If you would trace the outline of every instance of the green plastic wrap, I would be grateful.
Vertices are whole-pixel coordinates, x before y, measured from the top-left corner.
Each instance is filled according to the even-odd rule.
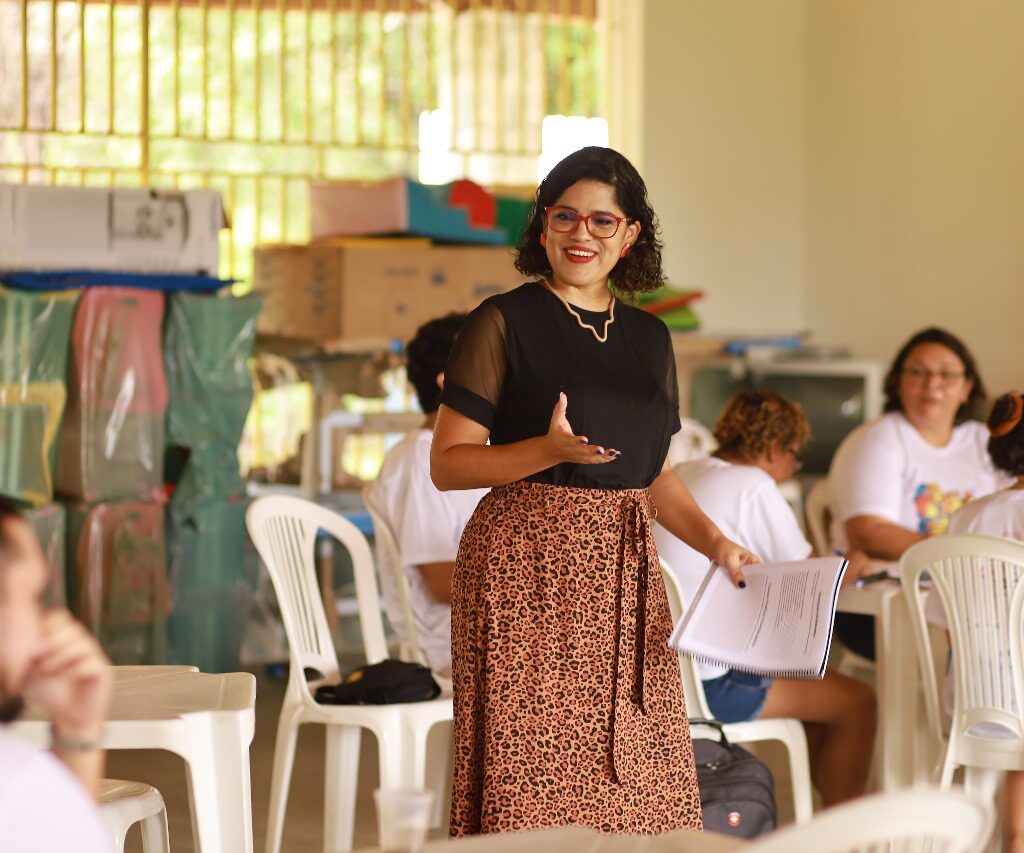
[[[169,578],[172,606],[168,627],[171,662],[198,666],[203,671],[215,672],[234,671],[240,669],[240,654],[246,617],[255,583],[256,567],[254,554],[246,561],[245,501],[231,502],[226,501],[191,507],[183,511],[173,505],[169,514],[168,535],[170,574]]]
[[[253,398],[253,381],[248,365],[256,335],[256,323],[261,301],[260,296],[218,297],[177,292],[170,299],[164,341],[164,354],[169,393],[167,428],[167,444],[188,448],[192,452],[188,467],[203,469],[186,473],[177,493],[178,502],[192,505],[244,493],[237,458],[237,449]]]
[[[50,574],[42,599],[43,605],[47,607],[64,607],[67,603],[65,585],[66,563],[66,513],[62,504],[52,503],[41,507],[24,510],[23,516],[33,528],[39,541],[49,566]]]
[[[167,582],[167,560],[165,534],[165,508],[161,503],[128,501],[68,506],[67,530],[68,598],[72,611],[95,634],[114,664],[164,664],[167,654],[166,622],[170,607]]]
[[[35,506],[41,506],[52,501],[56,438],[67,395],[66,384],[68,341],[79,291],[50,292],[24,292],[0,287],[0,493]]]

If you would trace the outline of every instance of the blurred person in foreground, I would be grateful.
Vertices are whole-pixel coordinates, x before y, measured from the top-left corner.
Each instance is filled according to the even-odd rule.
[[[804,560],[814,555],[778,485],[794,476],[800,467],[800,456],[811,435],[808,421],[799,406],[779,395],[766,391],[746,390],[733,397],[720,415],[712,432],[719,445],[713,456],[685,461],[672,469],[684,482],[700,507],[725,535],[770,563]],[[864,794],[876,726],[876,698],[871,686],[829,669],[822,680],[761,677],[714,664],[700,664],[700,675],[711,712],[717,720],[730,723],[766,718],[791,717],[804,722],[810,754],[812,777],[827,807]],[[659,554],[677,577],[687,601],[692,601],[710,567],[709,560],[657,523],[654,532]],[[864,554],[851,552],[844,585],[855,580],[869,563]]]
[[[51,721],[51,751],[45,751],[0,730],[0,848],[21,853],[72,851],[79,853],[109,852],[113,845],[97,811],[96,798],[106,759],[100,745],[111,692],[110,664],[95,639],[65,609],[43,610],[42,597],[50,572],[35,533],[13,504],[0,497],[0,724],[16,720],[27,700],[43,709]]]

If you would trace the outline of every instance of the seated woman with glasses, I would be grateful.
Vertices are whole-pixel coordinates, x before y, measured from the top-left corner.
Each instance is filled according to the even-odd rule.
[[[832,544],[841,549],[857,548],[876,560],[897,561],[906,549],[918,541],[946,530],[951,515],[967,502],[1008,485],[1008,478],[994,467],[986,451],[988,431],[975,419],[986,394],[972,354],[958,338],[943,329],[928,328],[912,336],[899,351],[885,379],[885,415],[856,429],[840,444],[827,475]],[[874,659],[873,620],[867,616],[837,614],[836,633],[848,647],[866,657]]]
[[[800,529],[795,515],[777,485],[793,476],[800,467],[799,456],[810,436],[809,424],[799,406],[772,392],[748,390],[737,395],[722,412],[712,430],[720,448],[710,457],[683,462],[673,469],[686,484],[699,506],[726,535],[767,562],[801,560],[812,556],[812,548]],[[765,678],[703,663],[700,673],[708,703],[716,719],[728,723],[760,718],[789,717],[803,720],[807,731],[813,778],[825,805],[833,805],[864,793],[875,731],[876,705],[874,692],[868,685],[830,670],[822,681]],[[691,601],[710,565],[707,559],[657,524],[655,538],[659,554],[679,580],[686,599]],[[856,578],[867,561],[860,555],[852,555],[846,583]]]

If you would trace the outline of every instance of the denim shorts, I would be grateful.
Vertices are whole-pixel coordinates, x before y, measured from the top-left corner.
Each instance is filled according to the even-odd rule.
[[[727,723],[753,720],[759,716],[764,706],[768,690],[772,684],[772,678],[753,675],[734,670],[730,671],[720,677],[703,681],[707,703],[715,719]]]

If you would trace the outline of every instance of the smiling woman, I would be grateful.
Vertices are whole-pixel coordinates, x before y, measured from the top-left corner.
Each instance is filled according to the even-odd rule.
[[[453,836],[577,823],[611,833],[652,833],[700,825],[699,796],[676,655],[666,646],[671,624],[651,529],[653,506],[663,524],[742,580],[741,566],[755,558],[723,536],[698,508],[679,479],[664,467],[670,435],[680,428],[674,362],[668,330],[660,320],[615,296],[653,290],[661,284],[660,242],[643,181],[626,159],[608,148],[583,148],[558,164],[542,183],[517,252],[516,267],[535,280],[486,301],[467,318],[449,360],[432,450],[431,477],[441,489],[493,487],[478,506],[462,537],[451,590],[456,752],[451,821]]]
[[[853,431],[837,450],[828,474],[833,543],[841,549],[858,548],[877,560],[897,560],[909,546],[929,536],[945,532],[951,515],[968,501],[1006,486],[1006,478],[994,468],[986,450],[987,430],[975,420],[985,392],[973,355],[962,341],[945,330],[929,327],[908,339],[894,360],[885,381],[886,415]],[[837,621],[837,633],[856,652],[874,657],[870,626],[864,620],[845,616]]]

